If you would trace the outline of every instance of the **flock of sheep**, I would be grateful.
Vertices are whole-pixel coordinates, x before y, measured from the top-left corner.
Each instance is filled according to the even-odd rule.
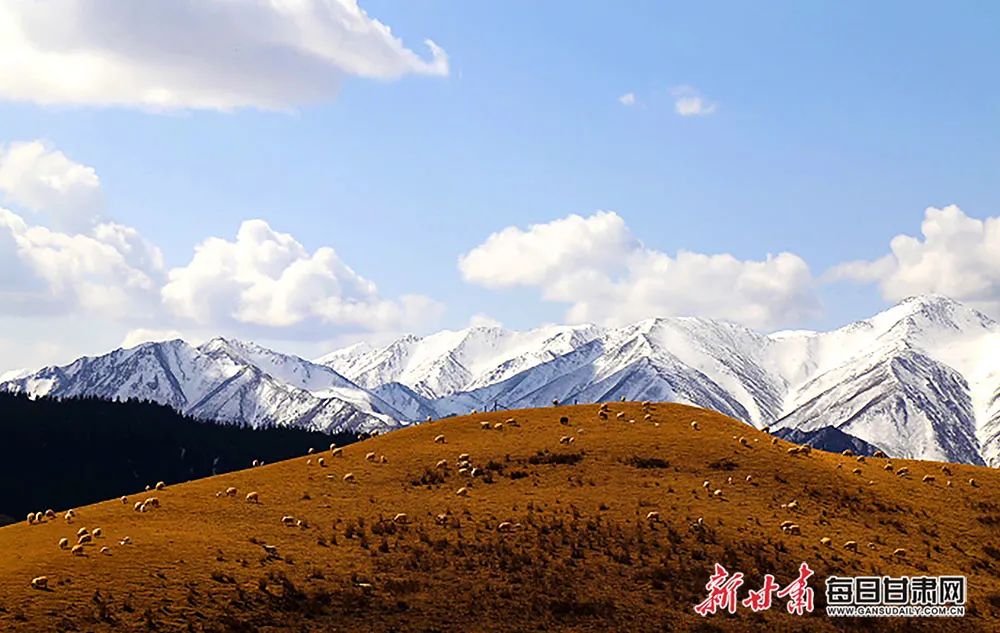
[[[58,547],[78,556],[84,556],[88,546],[95,546],[103,536],[101,528],[88,529],[82,527],[76,531],[75,543],[65,537],[58,540]],[[458,474],[470,480],[455,491],[456,496],[467,497],[475,479],[484,475],[484,468],[474,465],[469,453],[458,454],[455,464]],[[482,431],[503,431],[506,427],[517,428],[521,424],[513,417],[501,422],[480,421]],[[133,503],[133,511],[144,513],[160,507],[159,499],[154,495]],[[43,512],[35,512],[27,514],[27,523],[31,525],[56,520],[57,514],[50,509]],[[801,536],[803,528],[793,520],[784,520],[779,526],[784,535]],[[313,449],[309,449],[306,465],[327,468],[327,455],[316,455]],[[290,515],[283,515],[280,520],[284,526],[303,529],[309,526],[304,520]],[[708,479],[702,485],[711,498],[725,498],[724,487],[715,487]],[[806,444],[787,448],[787,454],[791,457],[811,455],[812,448]],[[654,420],[653,404],[647,401],[640,404],[644,421],[659,426]],[[504,520],[495,528],[502,533],[512,533],[521,528],[521,524]],[[910,473],[907,467],[895,468],[890,460],[882,468],[900,477],[908,477]],[[745,436],[733,436],[740,448],[751,449],[760,438],[749,439]],[[365,457],[366,462],[380,464],[388,463],[388,457],[370,451]],[[600,420],[608,420],[612,412],[607,402],[598,406],[597,415]],[[44,590],[48,588],[48,577],[40,576],[30,581],[33,588]],[[260,504],[260,492],[248,491],[244,497],[246,504]],[[328,455],[331,460],[344,457],[343,449],[331,443]],[[783,511],[793,513],[799,510],[799,501],[793,500],[780,506]],[[438,459],[433,469],[446,472],[452,467],[448,459]],[[646,514],[646,521],[652,524],[661,522],[660,511],[653,510]],[[237,497],[238,491],[234,486],[216,493],[216,497]],[[947,480],[946,486],[952,486],[952,470],[945,464],[939,468]],[[406,513],[397,513],[393,519],[394,524],[405,525],[410,522]],[[849,540],[842,545],[843,549],[857,553],[859,548],[857,541]],[[562,435],[558,444],[565,446],[573,444],[577,438],[572,435]],[[72,524],[78,515],[71,508],[62,516],[67,524]],[[621,423],[635,424],[622,410],[613,415]],[[357,479],[353,472],[347,472],[342,477],[343,482],[357,485]],[[833,539],[823,535],[818,541],[825,547],[833,547]],[[927,485],[937,481],[934,475],[924,474],[920,480]],[[444,434],[438,434],[432,439],[435,444],[448,444]],[[893,553],[893,557],[906,558],[906,548],[897,548]],[[692,529],[704,529],[704,518],[699,516]],[[697,433],[701,428],[698,421],[690,421],[690,429]],[[448,520],[447,514],[437,515],[436,521],[444,525]],[[128,535],[119,540],[119,545],[126,546],[132,542]],[[112,551],[108,545],[99,549],[101,554],[111,555]],[[569,417],[564,415],[559,420],[562,426],[570,425]],[[166,485],[162,481],[152,486],[158,491],[163,491]],[[872,457],[889,460],[887,456],[879,451]],[[857,456],[856,460],[860,465],[866,462],[865,456]],[[253,459],[252,467],[261,467],[262,461]],[[272,546],[264,546],[266,550],[270,547],[269,555],[275,555],[276,549]],[[749,484],[753,483],[753,476],[748,474],[744,480]],[[975,479],[969,479],[968,484],[973,487],[979,486]],[[124,495],[120,499],[124,506],[129,503],[129,499]],[[845,457],[855,457],[850,450],[842,452]],[[734,485],[733,476],[728,476],[727,485]],[[852,473],[859,475],[863,473],[859,466]],[[875,543],[868,543],[867,548],[876,549]],[[771,443],[776,445],[779,438],[772,438]],[[327,475],[327,479],[334,479],[337,475]]]

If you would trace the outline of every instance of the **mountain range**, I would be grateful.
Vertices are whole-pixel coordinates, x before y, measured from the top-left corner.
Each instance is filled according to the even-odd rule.
[[[764,334],[733,323],[694,317],[653,318],[617,328],[589,325],[551,326],[516,332],[497,327],[477,327],[422,336],[406,336],[384,346],[357,344],[309,361],[238,341],[217,338],[197,347],[179,340],[142,345],[56,367],[4,377],[0,390],[55,396],[93,396],[109,399],[143,399],[161,402],[193,417],[260,426],[287,425],[330,431],[386,431],[424,419],[485,410],[548,406],[552,401],[581,403],[624,399],[683,402],[715,410],[761,429],[826,436],[828,428],[894,456],[1000,466],[1000,324],[968,306],[938,295],[912,297],[872,317],[832,331],[786,331]]]

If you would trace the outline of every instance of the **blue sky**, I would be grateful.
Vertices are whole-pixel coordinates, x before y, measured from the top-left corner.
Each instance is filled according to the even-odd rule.
[[[386,56],[382,41],[347,41],[328,56],[327,68],[289,62],[280,73],[300,73],[305,84],[336,79],[330,92],[300,97],[276,83],[277,111],[245,99],[223,110],[194,103],[177,76],[193,77],[215,63],[211,49],[195,63],[160,54],[157,21],[122,10],[122,3],[94,0],[89,9],[128,28],[139,45],[116,45],[88,21],[68,28],[91,50],[112,52],[128,68],[176,90],[177,104],[152,108],[124,89],[117,103],[101,103],[100,91],[0,80],[0,146],[37,141],[98,174],[103,219],[131,227],[163,254],[154,295],[173,269],[190,265],[195,246],[212,236],[232,242],[244,220],[263,219],[273,231],[291,235],[309,253],[331,246],[342,263],[377,286],[378,302],[418,294],[434,304],[381,321],[279,314],[231,316],[229,287],[218,279],[211,314],[180,314],[160,297],[141,309],[91,310],[79,293],[53,308],[0,313],[0,370],[62,360],[118,346],[130,330],[176,332],[195,338],[219,334],[246,336],[309,356],[357,338],[466,326],[477,313],[518,329],[579,318],[609,323],[673,312],[742,320],[737,300],[764,303],[747,324],[766,331],[786,327],[829,328],[863,317],[912,292],[941,292],[991,311],[1000,296],[1000,264],[990,258],[1000,197],[995,181],[1000,165],[997,9],[967,3],[688,3],[361,1],[367,16],[389,26],[402,47],[430,63],[425,37],[445,49],[448,72],[406,61],[386,69],[357,58]],[[623,261],[590,266],[567,256],[541,265],[531,226],[552,223],[550,239],[579,239],[561,223],[575,213],[585,222],[600,210],[614,211],[618,221],[587,229],[595,259],[605,259],[600,239],[617,244]],[[731,291],[746,284],[742,266],[781,253],[793,254],[807,270],[773,274],[780,289]],[[45,35],[68,27],[23,15],[15,2],[0,1],[0,11],[24,19],[24,41],[36,51],[54,47]],[[735,262],[706,280],[676,261],[679,252],[731,256]],[[0,190],[0,205],[32,224],[51,227],[45,213]],[[918,238],[916,256],[893,255],[889,242],[900,233]],[[703,98],[704,114],[681,117],[675,102],[686,94]],[[206,17],[205,37],[216,43],[245,35],[222,32]],[[925,219],[955,237],[937,242],[920,232]],[[458,258],[480,249],[475,270],[462,269]],[[202,17],[193,9],[176,19],[186,29]],[[491,243],[489,236],[508,227],[519,232]],[[933,220],[924,209],[958,206]],[[969,284],[958,278],[968,269],[983,277]],[[659,277],[691,276],[691,283],[663,282]],[[69,72],[63,61],[38,72]],[[202,81],[197,99],[212,91],[212,81]],[[65,289],[36,288],[49,299]],[[625,106],[618,98],[630,92],[636,102]],[[323,41],[342,36],[331,26]],[[618,311],[600,306],[629,303]]]

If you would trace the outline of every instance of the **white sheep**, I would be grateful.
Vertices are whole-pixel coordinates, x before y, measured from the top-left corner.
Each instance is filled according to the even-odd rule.
[[[329,447],[329,450],[332,452],[336,450],[337,448],[337,447],[336,443],[331,443]]]
[[[77,544],[72,547],[71,552],[72,555],[81,556],[85,555],[85,547],[81,544]]]
[[[464,497],[468,496],[468,488],[464,487],[460,487],[456,492],[456,495]]]
[[[259,493],[255,491],[247,492],[245,499],[247,503],[255,503],[255,504],[259,503]]]
[[[291,527],[296,525],[296,520],[293,516],[286,515],[281,518],[281,522],[287,527]]]
[[[97,538],[101,538],[103,534],[103,533],[101,528],[96,528],[92,531],[92,535],[95,539]]]
[[[493,425],[493,429],[496,430],[502,431],[504,427],[504,426],[502,422],[498,422]]]
[[[127,505],[128,504],[128,500],[127,496],[122,495],[124,496],[120,497],[120,500],[123,505]]]
[[[155,489],[161,491],[165,489],[165,482],[161,481],[158,481],[155,485]]]
[[[78,537],[78,544],[81,545],[92,542],[92,536],[89,534],[84,534]]]
[[[741,436],[738,441],[741,446],[747,447],[749,446],[749,442],[746,438]]]
[[[36,516],[34,512],[30,512],[27,516],[27,522],[30,526],[36,522]]]
[[[372,462],[376,461],[377,456],[375,452],[368,452],[365,457],[366,461]]]
[[[823,537],[819,540],[821,544],[827,547],[832,547],[832,539],[828,537]]]
[[[310,458],[309,457],[306,461],[306,464],[307,466],[312,465],[313,460]]]
[[[906,557],[908,552],[905,548],[899,548],[895,549],[892,555],[895,557],[904,558]]]
[[[313,454],[314,452],[314,448],[310,447],[307,451],[307,454]]]
[[[132,540],[130,536],[124,536],[119,542],[119,544],[123,546],[132,544]]]
[[[111,551],[110,547],[106,546],[104,546],[100,549],[100,553],[104,555],[111,555]]]
[[[856,553],[858,552],[858,544],[855,540],[850,540],[845,542],[843,548],[852,551]]]
[[[332,457],[343,457],[343,450],[340,448],[334,448],[331,453]]]
[[[347,483],[356,483],[356,478],[354,474],[350,472],[346,473],[343,477],[343,481]]]
[[[59,540],[58,544],[61,550],[62,549],[68,549],[69,547],[69,539],[64,537]]]
[[[442,444],[446,443],[446,440],[444,435],[442,434],[438,434],[440,435],[435,436],[434,441],[435,443]]]
[[[31,580],[31,587],[35,589],[42,590],[46,590],[48,587],[48,577],[44,576],[40,576]]]
[[[722,497],[724,493],[721,489],[717,489],[712,493],[714,497]]]
[[[407,514],[403,513],[397,513],[393,519],[393,522],[399,524],[405,524],[409,523],[409,519]]]
[[[661,517],[660,513],[657,511],[649,511],[646,516],[646,520],[651,523],[656,523],[660,521]]]
[[[438,469],[447,469],[448,463],[447,459],[440,459],[436,464],[435,468]]]
[[[225,495],[229,497],[235,497],[237,494],[237,488],[233,487],[228,487],[225,492]]]
[[[45,518],[49,520],[53,520],[57,517],[56,516],[55,512],[51,509],[47,509],[45,512]]]
[[[703,488],[708,489],[711,485],[710,481],[708,480],[704,480],[702,486]]]
[[[508,533],[516,531],[520,527],[520,523],[515,523],[508,521],[504,521],[499,524],[497,530],[502,533]]]
[[[143,512],[145,511],[145,507],[143,503],[141,502],[135,502],[133,506],[134,511],[139,512]]]
[[[324,458],[321,457],[317,459],[317,462],[318,466],[322,468],[326,466],[326,463]]]
[[[924,475],[922,478],[922,482],[925,483],[931,483],[935,482],[935,477],[932,475]]]
[[[256,459],[255,458],[252,462],[252,467],[256,467],[260,466],[260,461]]]
[[[699,423],[696,421],[691,421],[690,426],[693,430],[698,431],[699,429]]]
[[[466,462],[471,460],[470,454],[468,453],[463,453],[458,456],[458,461],[461,462],[466,461]]]
[[[380,464],[384,464],[388,463],[388,460],[386,456],[385,455],[381,455],[379,458],[379,462]]]
[[[560,445],[561,444],[567,445],[573,442],[574,438],[571,436],[562,436],[559,441]]]
[[[969,485],[972,487],[978,487],[979,484],[975,478],[970,478],[969,481]]]
[[[86,527],[82,527],[77,531],[77,535],[78,537],[83,535],[89,533],[89,531]]]

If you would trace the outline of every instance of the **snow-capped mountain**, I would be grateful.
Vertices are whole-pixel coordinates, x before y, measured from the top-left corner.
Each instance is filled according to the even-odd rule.
[[[180,341],[150,344],[6,378],[0,388],[39,395],[150,399],[201,418],[258,425],[290,425],[327,430],[388,430],[413,421],[479,410],[548,406],[552,400],[586,402],[628,400],[676,401],[714,409],[758,427],[863,442],[896,456],[1000,466],[1000,324],[967,306],[940,296],[913,297],[875,316],[829,332],[795,331],[762,334],[732,323],[692,317],[654,318],[621,327],[547,326],[521,333],[488,326],[402,338],[382,348],[361,344],[338,350],[312,362],[239,341],[216,339],[196,348]]]
[[[197,418],[247,424],[255,427],[288,425],[331,432],[346,431],[383,431],[396,428],[404,417],[390,405],[329,368],[292,356],[282,355],[249,343],[216,338],[196,348],[180,340],[145,344],[129,349],[120,349],[99,357],[84,357],[65,367],[50,367],[0,383],[0,390],[58,397],[93,396],[111,400],[139,399],[155,401]]]
[[[318,360],[411,414],[441,416],[481,409],[547,406],[552,400],[588,402],[625,399],[675,401],[711,408],[760,427],[809,431],[831,426],[896,456],[1000,465],[1000,325],[967,306],[937,295],[911,298],[869,319],[829,332],[795,331],[764,335],[732,323],[689,317],[651,319],[623,327],[547,327],[525,332],[511,332],[498,328],[476,328],[421,337],[408,336],[380,349],[362,345],[339,350]]]

